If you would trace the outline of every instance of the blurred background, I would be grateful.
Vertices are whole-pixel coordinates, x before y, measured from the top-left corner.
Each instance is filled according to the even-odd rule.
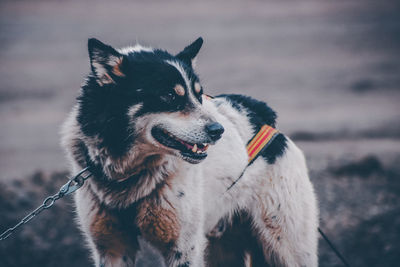
[[[196,1],[45,1],[1,0],[0,8],[0,232],[14,224],[39,204],[47,194],[55,193],[66,180],[68,165],[59,144],[59,132],[60,126],[74,103],[81,83],[89,70],[86,39],[94,37],[116,47],[138,43],[166,49],[174,54],[201,35],[206,42],[199,55],[197,69],[207,94],[234,93],[246,94],[265,101],[279,113],[278,128],[296,141],[306,154],[312,181],[318,194],[322,228],[343,253],[352,266],[398,266],[400,259],[400,2],[395,0],[335,0]],[[0,266],[88,266],[88,253],[74,221],[71,198],[57,202],[55,206],[8,239],[0,243]],[[320,266],[342,266],[325,242],[320,239]]]

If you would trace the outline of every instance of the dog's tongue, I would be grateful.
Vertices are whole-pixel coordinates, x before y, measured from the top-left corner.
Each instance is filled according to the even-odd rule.
[[[196,144],[192,145],[192,144],[181,141],[181,143],[189,150],[193,150],[191,151],[196,152],[197,150],[197,146]]]
[[[191,152],[195,153],[198,151],[196,150],[204,151],[202,150],[207,150],[208,146],[209,145],[195,144],[194,145],[181,141],[180,141],[187,149],[193,151]]]
[[[192,150],[193,148],[193,146],[187,143],[183,142],[181,142],[184,146],[185,144],[185,146],[188,150]]]

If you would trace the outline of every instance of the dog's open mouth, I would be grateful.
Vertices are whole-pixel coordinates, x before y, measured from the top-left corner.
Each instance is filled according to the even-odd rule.
[[[207,150],[210,144],[203,143],[201,144],[191,143],[178,138],[167,131],[159,127],[154,127],[152,130],[152,135],[158,142],[167,147],[178,150],[183,158],[185,160],[191,163],[198,163],[207,157]]]

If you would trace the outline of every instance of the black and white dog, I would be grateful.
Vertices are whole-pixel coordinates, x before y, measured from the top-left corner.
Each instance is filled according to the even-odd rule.
[[[168,266],[289,266],[317,266],[317,241],[318,213],[314,191],[309,179],[303,154],[288,137],[280,133],[274,140],[246,170],[240,181],[230,191],[226,190],[241,174],[248,162],[246,145],[265,123],[275,128],[276,113],[264,103],[241,95],[224,95],[211,99],[204,97],[202,85],[192,66],[203,42],[201,37],[175,56],[165,51],[139,46],[129,47],[117,50],[95,39],[88,40],[91,71],[82,87],[78,101],[63,127],[63,145],[67,151],[74,173],[89,165],[93,175],[76,194],[76,208],[80,225],[90,247],[96,266],[135,266],[139,249],[138,237],[149,243],[161,253]]]

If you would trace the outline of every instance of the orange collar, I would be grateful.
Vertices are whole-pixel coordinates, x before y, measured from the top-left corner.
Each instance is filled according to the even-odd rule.
[[[263,125],[259,131],[251,140],[248,144],[247,146],[247,150],[249,158],[248,161],[250,165],[257,157],[262,150],[270,144],[272,143],[272,142],[279,133],[279,131],[268,125]]]
[[[248,165],[250,165],[258,156],[263,149],[272,143],[272,142],[279,133],[279,131],[268,125],[263,125],[259,131],[249,142],[247,146],[248,157]],[[206,100],[212,100],[214,97],[206,94],[202,94]]]
[[[228,187],[226,191],[228,191],[241,179],[244,174],[246,170],[254,161],[260,154],[264,148],[268,147],[279,133],[279,131],[268,125],[263,125],[259,131],[249,142],[247,146],[248,159],[248,163],[238,178]]]

